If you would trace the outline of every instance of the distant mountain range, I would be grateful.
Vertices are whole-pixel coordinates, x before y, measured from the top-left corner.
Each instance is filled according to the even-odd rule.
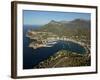
[[[90,25],[90,20],[76,19],[75,20],[69,21],[58,21],[60,22],[53,20],[52,20],[48,23],[44,25],[37,29],[37,30],[42,31],[51,32],[55,34],[63,36],[61,35],[70,36],[74,35],[72,36],[77,35],[86,35],[84,36],[89,35],[90,37],[90,29],[91,23]]]
[[[90,21],[89,20],[75,19],[76,20],[68,21],[59,21],[59,22],[52,20],[47,24],[42,27],[50,27],[48,26],[53,27],[65,27],[70,29],[77,28],[88,28],[89,30],[90,26]]]

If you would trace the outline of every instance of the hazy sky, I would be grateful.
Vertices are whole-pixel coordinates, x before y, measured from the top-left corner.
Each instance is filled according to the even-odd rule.
[[[70,21],[78,18],[88,20],[90,20],[90,16],[91,18],[90,13],[81,13],[67,12],[61,12],[47,11],[39,11],[27,10],[23,10],[23,19],[24,25],[42,25],[47,23],[51,21],[51,20],[60,21]]]

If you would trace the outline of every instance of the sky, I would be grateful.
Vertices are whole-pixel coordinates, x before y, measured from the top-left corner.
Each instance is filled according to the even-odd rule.
[[[26,25],[43,25],[48,23],[52,20],[59,21],[70,21],[76,19],[81,19],[90,20],[90,16],[91,18],[90,13],[82,13],[68,12],[63,12],[49,11],[41,11],[27,10],[23,10],[23,24]]]

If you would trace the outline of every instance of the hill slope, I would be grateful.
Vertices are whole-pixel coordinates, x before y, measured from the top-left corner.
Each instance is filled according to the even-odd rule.
[[[80,33],[80,37],[82,35],[86,35],[84,36],[89,35],[90,37],[90,21],[88,21],[80,19],[76,19],[72,21],[67,22],[69,21],[62,21],[58,22],[53,20],[51,21],[47,24],[46,24],[39,29],[38,30],[42,31],[51,32],[55,34],[59,35],[63,36],[61,35],[70,36],[74,36],[78,35],[78,37]]]

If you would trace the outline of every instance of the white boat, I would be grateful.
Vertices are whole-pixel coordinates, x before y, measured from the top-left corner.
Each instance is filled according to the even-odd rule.
[[[51,47],[58,42],[54,41],[52,42],[50,42],[46,43],[45,47]]]
[[[55,44],[58,42],[56,41],[51,41],[53,42],[49,42],[46,44],[52,44],[50,45]]]

